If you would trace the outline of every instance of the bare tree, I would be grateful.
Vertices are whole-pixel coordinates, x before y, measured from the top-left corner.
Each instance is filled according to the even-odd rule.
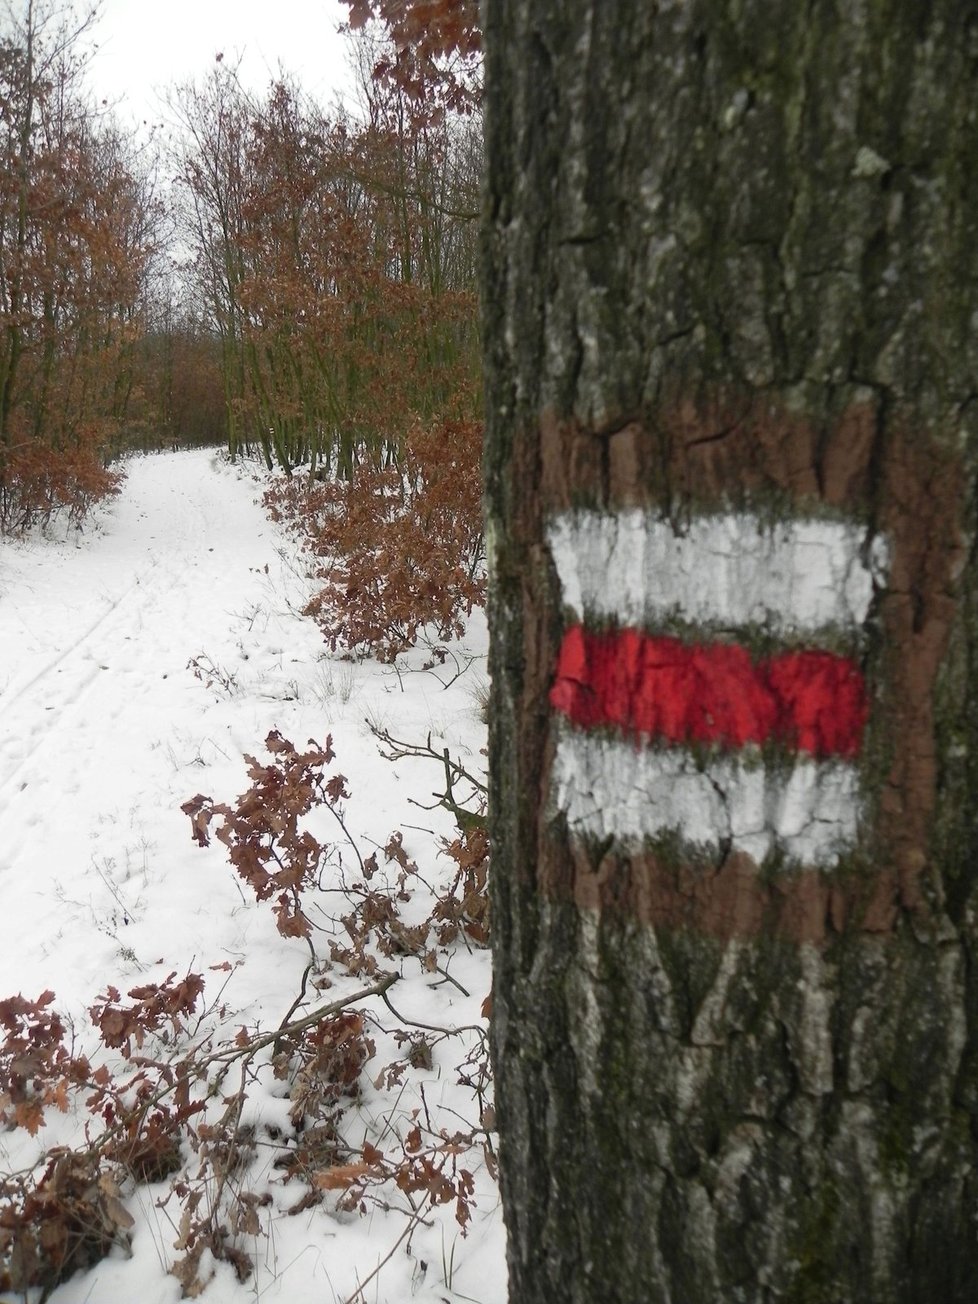
[[[159,211],[150,176],[108,119],[91,107],[83,82],[86,60],[78,44],[93,18],[75,19],[72,9],[27,0],[17,12],[8,6],[0,41],[0,519],[6,526],[69,503],[79,510],[108,484],[101,467],[103,451],[121,429],[132,387],[133,350],[145,297],[147,272],[159,240]]]

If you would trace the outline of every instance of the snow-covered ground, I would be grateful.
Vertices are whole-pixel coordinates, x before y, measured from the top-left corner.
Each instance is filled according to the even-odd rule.
[[[279,937],[268,904],[259,904],[234,874],[219,841],[198,849],[180,805],[198,793],[230,802],[247,787],[243,752],[264,758],[263,739],[272,728],[301,746],[332,734],[337,770],[348,780],[347,824],[365,855],[402,829],[405,848],[429,882],[451,876],[437,839],[456,835],[447,811],[424,809],[445,786],[436,764],[383,759],[367,721],[405,740],[446,745],[475,771],[482,769],[485,623],[477,616],[449,664],[424,671],[421,650],[400,659],[397,668],[329,656],[314,623],[298,614],[308,585],[295,544],[264,516],[255,476],[208,450],[132,459],[122,491],[84,530],[0,543],[0,997],[54,990],[56,1007],[73,1021],[80,1049],[98,1048],[87,1007],[110,983],[122,991],[192,969],[206,974],[208,999],[225,1007],[194,1033],[277,1028],[295,999],[310,954],[302,940]],[[301,1192],[272,1166],[284,1143],[267,1133],[266,1123],[282,1124],[287,1086],[263,1071],[250,1086],[247,1116],[260,1142],[245,1184],[272,1197],[262,1233],[247,1246],[257,1269],[242,1286],[227,1263],[217,1265],[204,1297],[218,1304],[254,1299],[323,1304],[344,1301],[470,1300],[498,1304],[505,1299],[504,1246],[498,1194],[478,1149],[465,1161],[477,1178],[469,1235],[462,1237],[451,1204],[425,1212],[405,1238],[408,1203],[392,1189],[389,1211],[371,1203],[366,1215],[338,1214],[331,1191],[325,1204],[288,1216]],[[461,1130],[479,1125],[478,1106],[456,1067],[473,1045],[473,1034],[437,1041],[432,1069],[412,1070],[401,1092],[371,1085],[397,1053],[392,1013],[375,998],[364,1006],[378,1053],[365,1069],[363,1099],[342,1123],[349,1143],[409,1129],[412,1109],[429,1111],[433,1128]],[[52,1304],[176,1301],[182,1292],[166,1269],[175,1257],[175,1203],[158,1207],[169,1186],[127,1183],[122,1195],[135,1220],[130,1257],[121,1250],[54,1290]],[[438,957],[454,983],[409,958],[383,962],[403,975],[390,994],[399,1015],[439,1029],[479,1024],[490,981],[488,952],[460,945]],[[0,1136],[0,1168],[20,1170],[53,1141],[70,1145],[82,1140],[83,1114],[72,1113],[31,1139],[22,1128]],[[369,984],[337,972],[329,991],[311,994],[300,1012]],[[329,930],[333,898],[325,891],[314,918]]]

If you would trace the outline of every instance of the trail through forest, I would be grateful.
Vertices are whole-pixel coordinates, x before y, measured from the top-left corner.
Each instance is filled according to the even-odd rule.
[[[163,814],[186,784],[174,785],[173,776],[203,758],[188,754],[194,736],[180,727],[180,716],[200,693],[190,662],[202,656],[210,666],[230,658],[225,673],[237,675],[253,654],[283,661],[286,649],[270,612],[267,567],[279,566],[272,530],[252,492],[241,493],[235,472],[207,452],[132,459],[123,491],[92,529],[58,543],[42,541],[7,547],[0,570],[0,689],[0,830],[4,876],[30,882],[39,904],[32,920],[9,911],[0,916],[0,953],[6,985],[45,982],[43,959],[53,945],[51,901],[80,892],[88,898],[93,871],[112,872],[144,846],[149,812]],[[312,629],[304,648],[293,645],[304,625],[294,622],[289,656],[320,655]],[[219,734],[199,746],[234,754],[230,741]],[[175,824],[182,821],[178,802],[171,812]],[[194,713],[207,714],[208,703],[198,703]]]
[[[85,530],[0,544],[0,997],[51,990],[83,1042],[92,1035],[87,1009],[99,992],[230,962],[234,969],[221,1001],[228,1026],[277,1026],[296,996],[308,953],[300,940],[278,936],[269,912],[242,889],[219,846],[195,847],[181,804],[200,791],[225,802],[246,789],[244,753],[259,754],[271,728],[301,745],[330,735],[351,792],[345,818],[365,855],[384,844],[395,827],[426,875],[438,872],[438,841],[454,827],[445,810],[428,810],[441,776],[420,760],[395,765],[382,757],[368,723],[422,743],[428,732],[479,769],[485,730],[478,713],[486,639],[481,616],[452,653],[464,672],[455,682],[424,668],[424,655],[408,656],[397,669],[328,657],[316,626],[298,613],[309,587],[295,545],[264,516],[256,474],[208,450],[131,459],[122,491]],[[272,1218],[272,1235],[255,1239],[256,1276],[241,1286],[227,1264],[218,1264],[206,1297],[219,1303],[249,1296],[297,1301],[345,1300],[391,1250],[404,1228],[404,1214],[375,1210],[363,1219],[321,1211]],[[384,1300],[469,1298],[495,1304],[505,1298],[501,1223],[494,1184],[481,1175],[472,1233],[463,1241],[451,1213],[424,1221],[372,1282],[368,1299]],[[136,1222],[131,1259],[119,1253],[55,1291],[51,1304],[138,1297],[146,1304],[179,1299],[179,1284],[164,1271],[174,1256],[173,1212],[159,1207],[165,1185],[126,1192]],[[477,1025],[490,982],[487,952],[463,949],[445,961],[457,982],[440,984],[403,962],[399,995],[405,1016],[439,1026]],[[426,1109],[472,1110],[453,1070],[465,1049],[449,1041],[424,1084]],[[48,1133],[30,1141],[20,1131],[0,1140],[0,1166],[11,1170],[37,1158],[42,1140],[75,1144],[85,1119],[58,1115]],[[271,1189],[276,1211],[297,1197],[276,1178],[269,1145],[252,1180]],[[282,1101],[256,1088],[254,1122],[281,1117]],[[375,1122],[394,1101],[369,1091],[364,1106]],[[208,974],[212,999],[224,978]],[[324,904],[322,927],[336,925]]]

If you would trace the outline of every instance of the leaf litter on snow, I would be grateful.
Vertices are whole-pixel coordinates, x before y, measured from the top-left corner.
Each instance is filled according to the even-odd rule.
[[[327,656],[317,628],[300,614],[308,587],[297,545],[263,515],[255,472],[208,450],[130,459],[124,489],[86,530],[0,543],[0,1008],[7,1058],[0,1061],[0,1109],[11,1126],[0,1138],[0,1255],[9,1279],[58,1304],[137,1297],[149,1304],[199,1295],[221,1304],[249,1297],[295,1301],[505,1299],[504,1242],[495,1184],[484,1010],[491,977],[478,901],[485,871],[477,821],[466,831],[446,806],[475,798],[482,765],[485,622],[477,611],[451,655],[466,671],[452,681],[420,646],[390,665]],[[30,1199],[26,1223],[9,1214]]]

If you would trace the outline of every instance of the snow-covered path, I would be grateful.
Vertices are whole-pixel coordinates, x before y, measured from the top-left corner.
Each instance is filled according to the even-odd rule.
[[[31,827],[44,820],[63,820],[58,810],[44,809],[52,794],[45,786],[55,749],[63,795],[96,804],[105,796],[105,778],[120,774],[117,763],[100,772],[98,760],[145,741],[137,735],[149,714],[165,719],[183,685],[172,676],[225,631],[228,623],[222,587],[244,597],[239,579],[252,556],[265,562],[267,525],[258,506],[240,495],[228,494],[221,475],[200,474],[198,495],[187,499],[185,468],[172,459],[145,458],[132,462],[124,497],[109,509],[109,529],[79,541],[75,548],[37,550],[29,560],[32,570],[31,593],[4,604],[0,755],[0,820]],[[83,586],[72,554],[87,551]],[[259,597],[261,578],[253,574],[244,587]],[[223,576],[238,570],[234,586],[222,585]],[[18,867],[6,843],[5,868]]]
[[[268,626],[269,581],[264,567],[276,565],[277,536],[257,502],[258,485],[235,484],[236,473],[206,451],[131,460],[124,492],[109,508],[98,530],[61,544],[10,545],[0,557],[0,893],[14,880],[32,889],[37,908],[28,920],[8,910],[0,913],[0,992],[46,983],[44,961],[58,933],[58,900],[105,897],[106,928],[126,928],[131,920],[121,888],[148,855],[146,827],[155,811],[181,823],[178,797],[192,780],[172,781],[187,759],[175,754],[172,726],[195,704],[205,714],[211,702],[186,667],[201,656],[233,675],[242,664],[257,612]]]
[[[338,769],[348,778],[347,824],[365,853],[384,844],[395,827],[429,883],[452,877],[437,842],[454,828],[445,810],[428,808],[442,775],[423,761],[394,765],[382,758],[364,717],[402,738],[423,741],[429,732],[477,770],[485,735],[479,705],[485,622],[473,619],[470,642],[454,647],[460,678],[426,668],[423,648],[395,668],[328,657],[316,625],[297,614],[308,588],[294,544],[264,516],[254,475],[207,450],[132,459],[122,492],[82,534],[0,542],[0,998],[52,989],[86,1053],[98,1049],[86,1011],[108,983],[122,990],[192,969],[205,975],[210,1008],[202,1035],[231,1038],[238,1027],[276,1028],[296,998],[309,955],[304,945],[278,935],[269,908],[258,904],[231,873],[223,846],[195,847],[181,804],[199,791],[229,801],[246,788],[244,753],[263,755],[263,739],[272,728],[301,744],[333,734]],[[273,1167],[284,1140],[262,1145],[246,1180],[270,1199],[267,1229],[248,1246],[256,1274],[242,1285],[227,1264],[218,1264],[205,1296],[213,1304],[244,1304],[245,1297],[296,1304],[340,1304],[384,1261],[368,1290],[377,1304],[465,1299],[498,1304],[505,1298],[502,1227],[495,1187],[473,1154],[478,1189],[470,1235],[462,1241],[450,1205],[433,1210],[404,1242],[404,1212],[371,1208],[368,1218],[336,1218],[326,1206],[287,1216],[298,1192]],[[144,1304],[177,1304],[180,1286],[165,1270],[174,1259],[176,1206],[158,1205],[168,1188],[127,1184],[125,1199],[136,1220],[130,1258],[121,1251],[56,1289],[50,1304],[139,1299]],[[378,1049],[350,1133],[390,1136],[413,1105],[454,1131],[473,1112],[473,1093],[459,1082],[457,1067],[467,1045],[451,1036],[438,1044],[432,1064],[390,1095],[369,1083],[399,1054],[382,1009],[367,1011]],[[459,947],[440,956],[455,984],[402,956],[396,1000],[405,1017],[443,1028],[477,1025],[491,979],[487,952]],[[50,1118],[48,1134],[0,1133],[0,1173],[39,1163],[45,1145],[81,1143],[85,1116]],[[260,1137],[265,1117],[280,1135],[289,1104],[284,1085],[255,1078],[247,1111]],[[336,884],[329,882],[313,909],[325,936],[338,927]],[[336,827],[323,815],[318,837],[336,839]]]

